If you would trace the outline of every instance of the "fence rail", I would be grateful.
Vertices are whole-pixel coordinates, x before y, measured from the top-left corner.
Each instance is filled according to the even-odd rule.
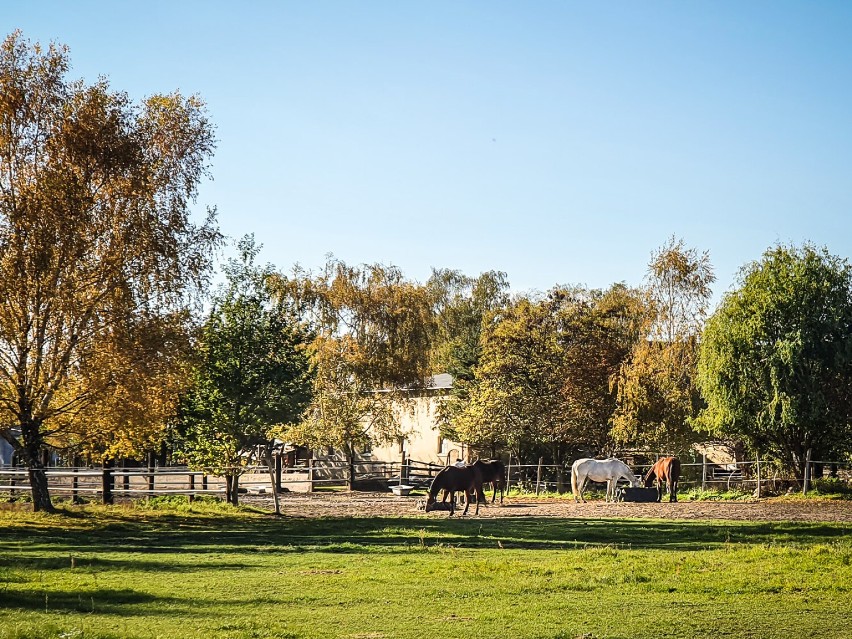
[[[184,467],[130,468],[54,468],[46,471],[50,491],[54,494],[69,495],[76,500],[85,495],[98,496],[109,503],[114,497],[136,497],[181,494],[191,497],[206,495],[225,495],[225,479],[207,472],[190,470]],[[319,488],[348,484],[350,463],[336,460],[310,460],[306,463],[291,467],[276,467],[271,474],[268,467],[259,465],[243,469],[239,485],[247,492],[272,492],[272,476],[280,489],[297,492],[309,492]],[[681,486],[708,489],[738,489],[759,492],[765,490],[775,491],[782,480],[776,472],[769,473],[765,464],[756,460],[723,464],[713,464],[706,461],[682,464]],[[359,461],[355,463],[355,481],[361,485],[370,484],[387,487],[397,485],[425,488],[445,465],[406,459],[402,461]],[[507,467],[507,487],[532,492],[570,490],[570,468],[551,464],[527,464],[509,463]],[[0,467],[0,492],[6,492],[12,497],[29,490],[28,472],[24,467]],[[852,482],[852,463],[811,461],[806,465],[809,470],[815,466],[830,467],[841,479]],[[638,479],[650,465],[636,465]],[[807,490],[812,471],[807,474],[803,490]]]

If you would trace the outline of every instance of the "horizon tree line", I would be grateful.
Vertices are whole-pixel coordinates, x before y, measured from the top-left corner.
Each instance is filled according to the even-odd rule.
[[[0,434],[28,469],[35,510],[54,511],[45,476],[45,450],[86,455],[94,461],[143,456],[166,442],[182,460],[226,475],[230,500],[236,504],[239,478],[249,453],[270,449],[276,437],[344,450],[353,482],[358,447],[405,437],[399,418],[411,406],[406,398],[434,373],[451,372],[456,382],[439,415],[442,434],[490,454],[545,455],[561,468],[580,454],[606,454],[627,446],[681,454],[700,437],[733,437],[800,477],[808,448],[822,456],[848,457],[852,444],[852,266],[815,245],[772,247],[742,270],[737,288],[710,314],[711,287],[715,279],[709,257],[673,237],[652,254],[643,286],[633,288],[618,282],[603,290],[560,284],[543,293],[511,293],[506,273],[491,270],[474,277],[450,269],[435,269],[425,284],[408,279],[397,267],[379,264],[348,265],[332,257],[316,272],[256,264],[259,247],[249,235],[238,242],[239,256],[224,265],[225,280],[203,312],[216,252],[223,242],[213,209],[199,224],[191,213],[201,180],[207,177],[216,139],[202,99],[177,93],[154,95],[136,104],[102,78],[92,85],[67,79],[70,62],[66,47],[33,45],[17,31],[4,39],[0,54]]]

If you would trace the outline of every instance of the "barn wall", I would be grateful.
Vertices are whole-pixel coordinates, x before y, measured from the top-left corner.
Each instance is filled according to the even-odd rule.
[[[408,433],[404,442],[373,446],[372,457],[377,460],[388,461],[399,461],[404,451],[407,458],[417,461],[434,463],[444,465],[465,457],[466,450],[461,444],[440,438],[436,415],[436,409],[443,396],[442,392],[418,396],[413,399],[413,410],[402,408],[399,413],[403,432]]]

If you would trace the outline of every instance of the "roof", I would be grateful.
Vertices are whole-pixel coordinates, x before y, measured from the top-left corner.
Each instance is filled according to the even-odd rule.
[[[427,381],[426,387],[432,389],[448,390],[452,388],[454,379],[452,375],[448,373],[442,373],[430,377]]]

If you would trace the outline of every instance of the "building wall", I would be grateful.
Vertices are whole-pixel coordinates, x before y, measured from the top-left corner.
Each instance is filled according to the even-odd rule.
[[[465,458],[467,451],[463,445],[440,437],[436,414],[437,407],[444,394],[436,391],[413,398],[413,410],[402,409],[400,415],[401,428],[407,435],[404,441],[383,445],[374,445],[372,452],[372,459],[384,461],[400,461],[404,452],[407,459],[445,465]]]

